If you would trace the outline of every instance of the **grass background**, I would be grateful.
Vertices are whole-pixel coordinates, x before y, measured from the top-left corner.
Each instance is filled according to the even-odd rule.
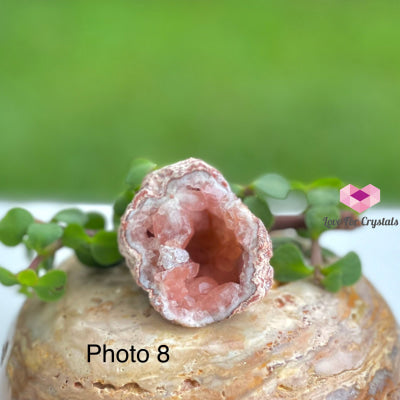
[[[193,156],[203,158],[221,169],[230,181],[245,182],[264,172],[276,171],[289,178],[307,181],[323,176],[337,176],[360,187],[371,183],[381,188],[382,202],[399,202],[400,101],[400,8],[397,1],[248,1],[200,1],[86,1],[2,1],[0,16],[0,198],[68,199],[92,201],[109,201],[120,191],[125,173],[134,157],[147,157],[161,164]]]

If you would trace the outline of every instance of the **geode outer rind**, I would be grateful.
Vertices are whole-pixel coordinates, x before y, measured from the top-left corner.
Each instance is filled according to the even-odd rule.
[[[139,191],[124,213],[119,230],[119,248],[138,285],[148,292],[150,301],[154,308],[166,318],[179,324],[187,326],[201,326],[220,320],[244,310],[251,304],[263,298],[271,286],[273,279],[273,270],[269,263],[272,253],[272,243],[262,222],[237,198],[220,172],[203,161],[198,159],[191,158],[154,171],[146,176]],[[163,283],[170,272],[167,260],[172,259],[172,270],[179,271],[180,264],[184,267],[187,280],[192,278],[202,267],[195,263],[185,261],[185,249],[196,229],[193,215],[199,215],[197,211],[184,211],[184,207],[196,209],[203,207],[207,202],[215,215],[213,221],[224,221],[226,233],[233,232],[241,249],[241,262],[238,283],[226,282],[213,288],[214,292],[200,296],[203,300],[192,299],[189,292],[186,298],[176,301],[168,295],[168,291]],[[181,229],[174,235],[167,236],[158,226],[155,215],[164,208],[158,218],[165,222],[169,229],[174,222],[173,230]],[[212,293],[218,293],[214,302],[204,300]],[[174,285],[182,284],[183,294],[186,290],[185,280]],[[229,304],[225,298],[231,293]],[[219,303],[211,305],[212,311],[206,308],[212,303]],[[197,200],[190,202],[191,196]]]

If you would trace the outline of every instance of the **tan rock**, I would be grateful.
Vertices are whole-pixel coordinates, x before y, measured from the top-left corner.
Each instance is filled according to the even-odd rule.
[[[75,259],[71,259],[61,267],[68,271],[69,281],[65,297],[55,303],[44,303],[36,299],[27,300],[19,317],[12,350],[7,369],[13,400],[120,400],[153,399],[212,400],[309,399],[313,400],[366,399],[399,399],[400,357],[398,334],[394,318],[385,302],[366,279],[362,279],[354,286],[334,295],[319,288],[309,281],[301,281],[273,288],[263,300],[229,319],[200,328],[191,328],[174,325],[161,317],[150,305],[147,295],[134,283],[127,268],[123,266],[101,271],[81,266]],[[87,344],[105,345],[110,349],[148,349],[149,362],[103,362],[101,356],[92,356],[91,363],[87,362]],[[156,359],[159,345],[169,346],[169,362],[161,363]]]

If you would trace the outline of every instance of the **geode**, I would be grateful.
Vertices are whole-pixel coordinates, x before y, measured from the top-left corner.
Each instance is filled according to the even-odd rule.
[[[148,292],[150,301],[154,308],[167,319],[182,325],[196,327],[219,321],[244,310],[251,304],[263,298],[271,286],[273,279],[273,270],[269,263],[272,253],[272,244],[263,223],[237,198],[220,172],[201,160],[191,158],[155,171],[146,176],[140,189],[122,217],[119,232],[119,248],[138,285]]]

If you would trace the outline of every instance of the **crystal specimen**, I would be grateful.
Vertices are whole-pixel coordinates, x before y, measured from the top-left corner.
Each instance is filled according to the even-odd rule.
[[[244,310],[251,304],[263,298],[271,286],[273,278],[273,270],[269,263],[272,253],[272,244],[264,226],[234,194],[221,173],[201,160],[191,158],[149,173],[144,180],[141,188],[122,217],[119,233],[119,247],[138,285],[148,292],[151,305],[166,318],[182,325],[196,327],[219,321]]]

